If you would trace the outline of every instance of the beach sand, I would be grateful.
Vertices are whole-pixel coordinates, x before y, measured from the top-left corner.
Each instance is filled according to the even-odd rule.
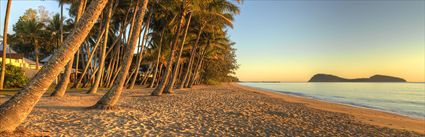
[[[46,96],[42,98],[33,111],[19,128],[19,132],[12,134],[0,134],[0,136],[40,135],[59,136],[135,136],[139,135],[182,136],[313,136],[424,136],[425,121],[373,110],[348,106],[270,92],[234,84],[224,84],[216,86],[196,85],[193,89],[177,90],[175,95],[165,95],[158,97],[148,95],[153,90],[139,87],[124,92],[119,104],[120,110],[89,110],[85,109],[93,104],[103,95],[88,95],[83,91],[69,93],[66,97],[54,98]],[[6,101],[8,97],[1,97],[0,103]]]

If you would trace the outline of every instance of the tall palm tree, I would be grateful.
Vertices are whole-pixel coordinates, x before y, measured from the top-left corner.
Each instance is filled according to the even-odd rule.
[[[67,88],[70,81],[71,71],[72,73],[72,68],[74,60],[74,55],[70,60],[65,68],[64,73],[62,76],[61,80],[57,86],[56,87],[54,92],[55,92],[59,93],[55,95],[59,96],[63,96],[65,93]],[[81,15],[82,15],[84,10],[84,6],[86,2],[85,0],[81,0],[78,7],[77,14],[75,18],[75,21],[77,24],[80,19]],[[78,68],[75,69],[78,70]]]
[[[185,0],[181,3],[178,4],[181,5],[177,15],[179,16],[179,19],[177,23],[176,29],[173,36],[174,38],[174,39],[171,43],[170,50],[170,54],[168,58],[168,63],[166,68],[165,73],[162,77],[162,79],[159,83],[157,87],[152,91],[151,95],[154,96],[161,96],[165,88],[170,77],[174,59],[175,51],[175,47],[177,46],[179,38],[181,33],[180,33],[184,19],[184,17],[186,14],[185,10],[186,8],[186,2]]]
[[[168,93],[172,93],[174,92],[173,89],[177,76],[177,74],[180,68],[179,67],[180,62],[183,51],[184,46],[185,44],[186,38],[189,28],[192,16],[193,15],[189,13],[188,21],[187,21],[185,30],[179,51],[178,56],[177,54],[177,59],[175,64],[176,64],[172,71],[171,78],[165,90]]]
[[[94,84],[93,84],[88,92],[89,94],[93,94],[97,93],[97,90],[100,83],[101,78],[103,73],[106,55],[106,51],[108,39],[109,29],[111,17],[112,16],[113,4],[114,0],[109,1],[108,10],[107,18],[105,24],[105,32],[103,44],[101,48],[100,62],[98,67],[99,67]]]
[[[96,1],[92,1],[85,13],[82,16],[80,21],[76,25],[76,26],[68,36],[61,47],[54,53],[49,61],[32,79],[22,90],[18,92],[10,99],[1,105],[0,106],[0,132],[9,132],[13,131],[23,122],[44,93],[45,93],[49,86],[79,48],[88,34],[101,13],[106,4],[108,0],[98,0]]]
[[[145,41],[147,41],[147,34],[149,30],[151,17],[152,16],[152,12],[151,12],[146,23],[145,22],[146,26],[145,31],[144,30],[143,38],[141,42],[141,49],[136,62],[135,71],[134,77],[131,80],[131,82],[128,88],[131,89],[133,89],[134,85],[138,75],[141,62],[143,58],[143,53],[145,45]]]
[[[109,109],[115,107],[115,106],[118,101],[123,89],[128,72],[130,68],[136,46],[138,41],[137,41],[140,35],[143,22],[148,3],[148,0],[144,0],[143,4],[142,4],[137,13],[136,22],[133,27],[134,27],[131,36],[132,34],[131,39],[129,44],[125,48],[126,53],[125,53],[122,61],[120,65],[122,67],[115,82],[113,87],[91,108],[104,109]]]
[[[193,10],[193,13],[197,15],[197,18],[199,26],[198,34],[195,43],[192,48],[190,55],[189,62],[186,68],[186,71],[180,84],[177,88],[180,89],[186,87],[188,87],[192,77],[193,77],[194,66],[195,66],[194,62],[194,58],[196,54],[196,51],[199,51],[198,46],[199,46],[199,42],[201,35],[208,26],[210,28],[215,27],[222,28],[229,27],[233,27],[232,20],[233,22],[233,15],[238,14],[240,12],[238,7],[232,3],[226,0],[213,0],[215,1],[202,2],[197,4]],[[239,0],[237,0],[237,2],[242,2]]]
[[[49,20],[47,27],[46,25],[46,30],[49,34],[51,37],[51,42],[55,43],[53,47],[56,48],[60,46],[61,42],[61,28],[63,28],[61,21],[61,17],[60,14],[56,14],[51,18],[53,19]]]
[[[165,29],[162,29],[162,31],[160,35],[159,45],[158,43],[156,50],[157,54],[156,63],[155,61],[154,71],[151,83],[150,82],[149,88],[153,88],[155,84],[156,79],[158,72],[160,61],[162,46],[162,45],[164,34]]]
[[[2,60],[2,64],[0,80],[0,89],[1,91],[4,87],[5,70],[6,68],[6,59],[7,37],[8,21],[10,12],[11,0],[8,0],[6,11],[6,12],[3,31],[3,47]]]

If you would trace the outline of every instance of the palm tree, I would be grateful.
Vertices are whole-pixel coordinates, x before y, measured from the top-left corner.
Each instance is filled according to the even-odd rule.
[[[1,105],[0,106],[0,132],[10,132],[15,130],[26,118],[30,113],[35,105],[41,97],[46,91],[50,85],[56,77],[69,61],[74,54],[79,48],[88,34],[101,13],[107,2],[107,0],[99,0],[95,1],[92,1],[85,13],[82,16],[80,21],[76,25],[76,26],[66,39],[61,47],[54,53],[49,61],[32,79],[22,90],[18,92],[10,99]]]
[[[73,56],[68,63],[66,67],[63,75],[62,76],[61,80],[57,86],[56,87],[54,93],[56,92],[58,94],[53,94],[56,96],[63,96],[65,93],[67,88],[70,81],[70,77],[72,70],[72,68],[74,60],[74,56]],[[79,23],[78,22],[80,18],[83,13],[84,9],[84,6],[86,2],[85,0],[81,0],[79,4],[77,12],[77,16],[75,18],[75,23]],[[75,69],[78,70],[78,68]]]
[[[213,28],[215,27],[219,28],[232,27],[233,15],[238,14],[240,12],[238,7],[232,3],[228,1],[224,0],[213,0],[215,1],[202,2],[197,4],[198,6],[196,5],[193,13],[197,15],[197,19],[199,26],[198,32],[195,44],[194,44],[190,53],[189,63],[186,68],[186,71],[180,84],[177,88],[180,89],[185,87],[189,87],[189,84],[193,75],[194,67],[194,58],[198,50],[199,42],[201,35],[207,27]],[[237,0],[237,2],[242,2],[239,0]]]
[[[177,76],[177,73],[179,70],[180,69],[179,66],[183,50],[185,44],[186,38],[189,28],[192,16],[193,15],[189,13],[188,21],[187,21],[185,30],[182,42],[180,48],[178,56],[177,54],[177,59],[175,64],[176,64],[172,71],[172,77],[165,90],[167,94],[168,93],[172,93],[174,92],[173,89]]]
[[[54,43],[56,44],[52,47],[56,48],[60,46],[61,42],[61,34],[62,36],[61,28],[63,29],[62,23],[61,22],[61,18],[60,14],[56,14],[51,18],[53,19],[49,20],[48,25],[46,27],[47,32],[48,32],[51,37],[52,43]]]
[[[150,82],[149,88],[153,88],[155,84],[156,79],[158,72],[158,68],[160,63],[160,59],[161,55],[162,45],[164,34],[165,29],[162,29],[162,31],[160,35],[159,45],[158,43],[156,50],[157,48],[156,52],[157,50],[157,57],[156,62],[154,67],[154,71],[151,83]]]
[[[141,62],[143,58],[143,53],[145,45],[145,41],[147,40],[147,35],[146,35],[149,30],[150,22],[152,14],[152,12],[151,12],[146,23],[145,22],[146,26],[146,27],[144,32],[142,41],[140,47],[141,45],[141,49],[136,62],[135,71],[134,77],[131,80],[131,82],[128,88],[129,89],[133,89],[135,82],[137,78]]]
[[[7,41],[7,37],[8,21],[10,12],[11,0],[8,0],[6,11],[6,12],[3,31],[3,47],[2,60],[2,64],[0,80],[0,90],[2,90],[4,86],[4,81],[6,65],[6,53]]]
[[[105,24],[105,33],[104,38],[103,45],[101,48],[101,53],[100,60],[99,69],[96,76],[95,83],[93,84],[88,92],[89,94],[93,94],[97,93],[98,86],[99,86],[102,75],[105,72],[103,72],[105,61],[106,55],[106,51],[108,39],[109,29],[110,20],[112,15],[113,5],[114,0],[111,0],[109,4],[107,18]]]
[[[34,47],[35,59],[36,65],[36,69],[39,69],[38,55],[40,46],[40,40],[44,38],[44,33],[46,33],[44,23],[40,22],[37,18],[30,18],[26,19],[20,19],[15,27],[14,26],[15,35],[19,37],[21,39],[18,39],[24,43],[31,43]]]
[[[176,14],[179,16],[179,21],[176,23],[178,23],[176,27],[177,28],[174,33],[174,39],[172,43],[170,45],[170,54],[168,58],[168,63],[166,68],[165,73],[162,77],[162,79],[156,88],[152,91],[151,95],[154,96],[158,96],[162,95],[163,92],[168,81],[170,77],[173,63],[174,59],[175,51],[175,47],[176,47],[178,43],[178,39],[180,38],[180,33],[184,19],[184,17],[186,14],[186,2],[185,0],[179,5],[181,5],[180,10],[177,12],[180,14]]]
[[[129,45],[126,46],[125,50],[126,52],[120,65],[122,67],[115,82],[113,87],[91,108],[104,109],[109,109],[115,107],[115,106],[118,101],[123,89],[128,72],[130,68],[134,53],[134,51],[137,45],[137,41],[140,35],[146,8],[147,10],[148,0],[145,0],[142,5],[139,9],[137,13],[136,22],[133,27],[134,27],[131,36],[132,34],[131,39]]]

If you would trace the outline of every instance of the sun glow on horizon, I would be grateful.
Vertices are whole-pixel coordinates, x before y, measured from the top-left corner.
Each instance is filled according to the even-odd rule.
[[[314,74],[321,73],[331,74],[346,78],[365,78],[378,74],[399,77],[411,82],[425,82],[425,26],[425,1],[403,1],[374,1],[306,2],[270,1],[248,1],[242,5],[242,14],[236,17],[235,27],[230,36],[236,41],[237,57],[240,68],[236,72],[236,76],[242,81],[271,81],[304,82],[309,80]]]

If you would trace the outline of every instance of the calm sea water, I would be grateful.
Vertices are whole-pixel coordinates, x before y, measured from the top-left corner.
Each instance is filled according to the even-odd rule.
[[[284,93],[307,97],[332,102],[352,105],[354,106],[370,108],[379,110],[408,116],[412,117],[425,119],[425,83],[241,83],[239,84]]]

